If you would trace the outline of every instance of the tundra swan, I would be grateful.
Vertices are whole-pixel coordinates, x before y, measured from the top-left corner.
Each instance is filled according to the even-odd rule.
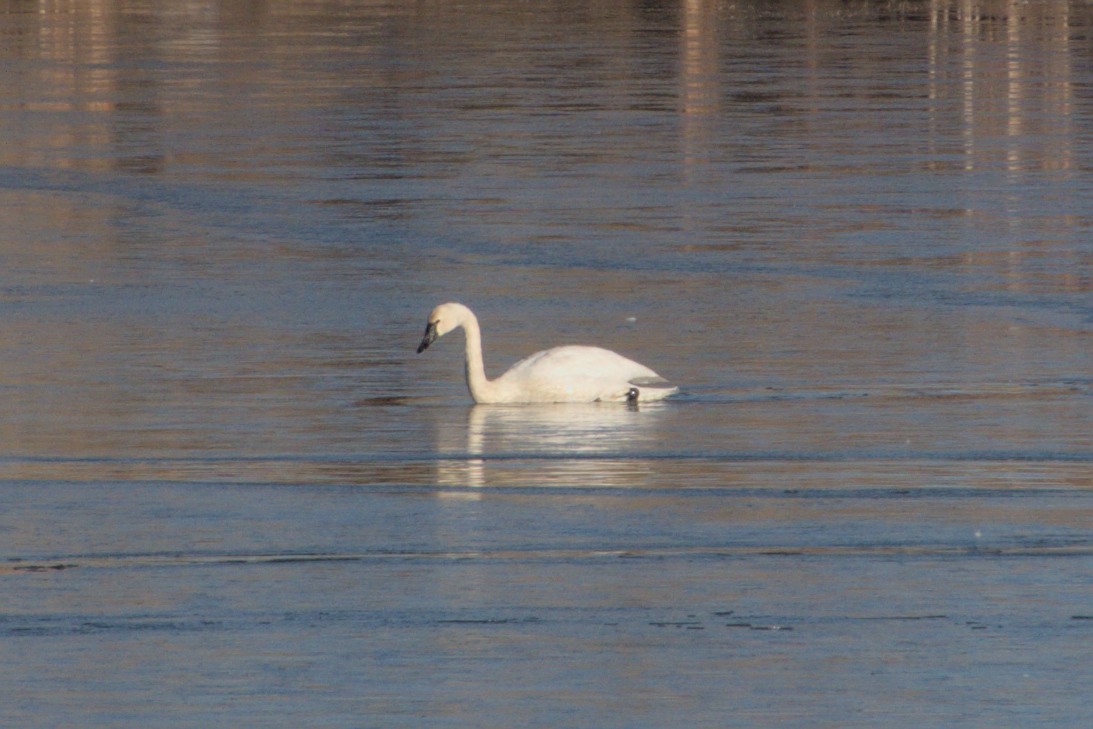
[[[476,317],[470,309],[460,303],[446,303],[438,306],[429,315],[425,333],[417,352],[421,353],[438,338],[461,326],[465,332],[466,378],[469,391],[475,402],[484,404],[511,403],[593,402],[597,401],[630,402],[660,400],[677,391],[675,387],[651,369],[609,350],[590,346],[562,346],[538,352],[516,363],[504,374],[493,380],[487,378],[484,371],[480,328]]]

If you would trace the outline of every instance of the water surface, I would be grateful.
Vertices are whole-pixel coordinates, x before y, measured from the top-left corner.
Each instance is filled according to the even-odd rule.
[[[1093,6],[1069,2],[721,3],[695,1],[630,3],[286,3],[161,6],[147,3],[0,3],[0,494],[0,683],[8,688],[0,723],[15,726],[617,727],[1083,726],[1089,715],[1093,500],[1092,241]],[[616,349],[680,383],[681,395],[654,406],[473,407],[463,385],[460,334],[413,354],[429,309],[455,298],[479,313],[490,373],[545,345],[582,341]]]

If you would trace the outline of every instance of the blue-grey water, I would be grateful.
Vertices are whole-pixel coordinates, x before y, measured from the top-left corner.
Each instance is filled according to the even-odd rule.
[[[390,2],[176,3],[0,1],[0,725],[15,727],[1086,727],[1093,713],[1093,48],[1093,5],[1075,0],[850,2]],[[430,308],[459,299],[480,315],[491,374],[538,348],[575,341],[615,348],[677,382],[683,392],[660,405],[473,406],[464,386],[460,333],[414,354]]]

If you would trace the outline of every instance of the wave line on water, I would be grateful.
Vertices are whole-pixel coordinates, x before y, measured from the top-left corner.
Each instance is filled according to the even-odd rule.
[[[477,462],[491,461],[496,462],[526,461],[531,462],[570,461],[702,461],[735,463],[758,462],[826,463],[865,462],[931,463],[966,462],[998,463],[1003,462],[1093,463],[1093,451],[1027,450],[990,450],[940,451],[934,450],[800,451],[758,450],[754,451],[704,450],[631,451],[619,450],[587,452],[553,451],[511,451],[484,453],[454,451],[429,453],[331,453],[198,456],[108,456],[104,455],[72,456],[0,455],[0,465],[63,464],[105,465],[309,463],[330,464]]]
[[[108,456],[104,455],[70,456],[0,455],[0,464],[74,464],[237,463],[361,463],[384,462],[422,463],[457,461],[658,460],[748,462],[846,462],[851,461],[994,462],[1017,461],[1068,462],[1093,462],[1093,451],[987,450],[952,451],[915,450],[895,451],[782,451],[778,450],[736,451],[696,451],[678,450],[656,451],[620,451],[585,452],[555,451],[513,451],[490,453],[479,453],[455,451],[428,453],[372,453],[364,454],[342,453],[290,453],[255,455],[238,454],[215,456]]]
[[[12,559],[0,565],[0,574],[27,574],[85,569],[117,569],[296,565],[305,566],[323,563],[359,563],[385,561],[463,562],[468,561],[553,561],[576,562],[612,559],[677,559],[905,557],[910,558],[1016,558],[1083,557],[1093,556],[1093,542],[1076,544],[1006,545],[987,546],[942,544],[780,545],[717,545],[585,548],[470,549],[464,550],[379,550],[343,553],[197,554],[138,554],[65,556],[34,560]]]

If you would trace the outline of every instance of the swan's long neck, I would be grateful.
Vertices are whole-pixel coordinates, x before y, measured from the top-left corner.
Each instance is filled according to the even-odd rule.
[[[467,314],[462,323],[465,333],[465,353],[466,376],[468,388],[473,399],[478,403],[487,403],[496,401],[496,385],[485,376],[482,348],[481,332],[476,317],[468,309]]]

